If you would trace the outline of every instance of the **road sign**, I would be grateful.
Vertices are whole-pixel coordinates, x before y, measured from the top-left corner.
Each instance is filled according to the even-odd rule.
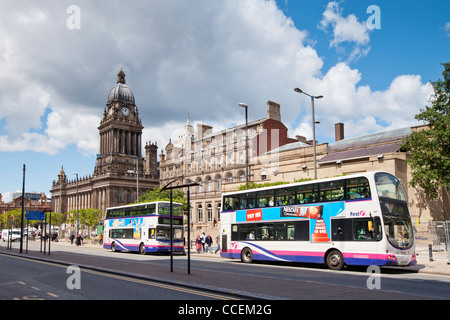
[[[27,220],[38,221],[43,221],[45,220],[45,216],[44,212],[40,211],[27,211]]]

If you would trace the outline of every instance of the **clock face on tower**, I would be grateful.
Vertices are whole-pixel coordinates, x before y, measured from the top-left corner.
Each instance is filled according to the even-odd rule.
[[[123,112],[121,113],[125,116],[128,116],[129,114],[129,109],[127,107],[123,107],[121,111]]]

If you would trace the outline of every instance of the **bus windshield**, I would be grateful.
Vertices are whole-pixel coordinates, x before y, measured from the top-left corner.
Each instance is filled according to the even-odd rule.
[[[386,173],[377,173],[375,176],[375,181],[377,189],[378,195],[380,197],[384,197],[399,200],[406,201],[406,199],[404,187],[400,180],[396,178],[396,177]]]
[[[413,243],[413,232],[409,213],[407,205],[404,186],[398,178],[386,173],[377,173],[375,176],[375,180],[383,217],[386,235],[387,238],[390,244],[397,248],[404,249],[411,247]]]

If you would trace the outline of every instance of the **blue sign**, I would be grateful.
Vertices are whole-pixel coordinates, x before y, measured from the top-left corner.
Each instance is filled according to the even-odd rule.
[[[44,212],[40,211],[27,211],[27,220],[36,221],[41,221],[45,220],[45,216]]]

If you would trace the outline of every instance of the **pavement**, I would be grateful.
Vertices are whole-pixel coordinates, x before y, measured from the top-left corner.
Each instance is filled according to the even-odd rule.
[[[152,268],[148,268],[148,264],[135,262],[140,255],[122,255],[105,250],[98,244],[87,243],[77,249],[75,245],[65,241],[51,242],[51,254],[48,256],[48,248],[45,255],[39,251],[39,241],[30,241],[28,253],[25,253],[26,249],[25,241],[23,247],[23,253],[19,254],[19,242],[14,242],[11,250],[7,250],[6,243],[0,243],[0,254],[18,255],[25,258],[49,261],[66,265],[76,265],[80,267],[141,278],[154,281],[173,284],[196,289],[200,287],[204,290],[229,294],[240,298],[278,300],[278,296],[271,296],[261,292],[244,292],[241,288],[245,287],[239,275],[227,274],[226,279],[211,272],[197,272],[193,270],[192,274],[187,276],[187,270],[186,266],[174,268],[174,272],[170,272],[168,265],[160,265],[152,264]],[[416,245],[417,265],[405,267],[387,267],[396,268],[404,272],[450,276],[450,265],[447,251],[432,252],[432,262],[430,258],[428,245]],[[203,258],[222,259],[219,254],[202,253],[198,254],[195,250],[191,250],[191,257],[197,260]],[[104,259],[105,255],[111,258],[111,254],[117,254],[122,259]],[[74,252],[80,253],[75,255]]]

